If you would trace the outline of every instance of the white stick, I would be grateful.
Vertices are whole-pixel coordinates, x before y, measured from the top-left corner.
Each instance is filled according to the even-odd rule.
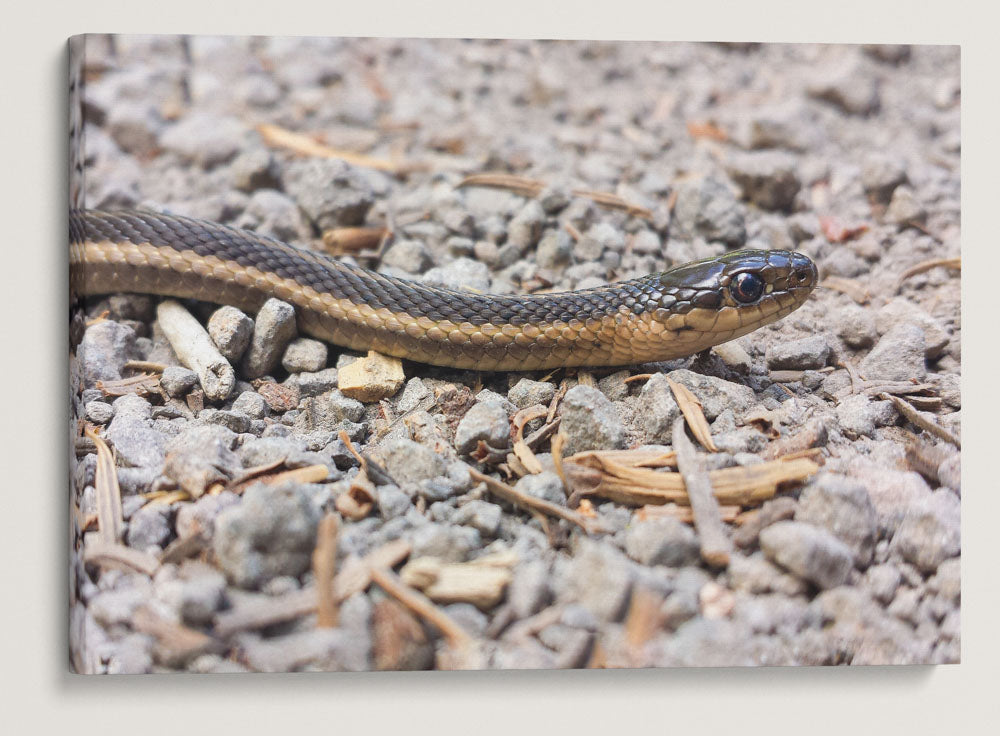
[[[235,382],[235,373],[232,367],[216,347],[204,327],[178,301],[166,300],[159,304],[157,311],[158,320],[164,333],[181,362],[190,369],[196,372],[206,396],[211,400],[218,401],[224,400],[232,392]]]

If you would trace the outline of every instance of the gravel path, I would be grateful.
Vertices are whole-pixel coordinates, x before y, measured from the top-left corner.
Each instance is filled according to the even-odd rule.
[[[291,307],[273,299],[257,313],[125,294],[90,300],[74,315],[71,384],[74,416],[96,427],[98,439],[77,432],[73,482],[71,664],[83,672],[249,671],[958,662],[960,655],[960,462],[961,410],[959,53],[955,47],[502,42],[90,36],[84,47],[83,197],[90,208],[142,207],[237,225],[307,247],[364,241],[345,258],[382,272],[454,287],[502,293],[586,288],[742,247],[793,248],[814,257],[825,281],[806,305],[778,324],[694,358],[624,370],[538,374],[481,374],[364,358],[298,335]],[[679,507],[652,507],[586,494],[553,454],[612,450],[670,451],[679,410],[672,382],[689,388],[702,405],[717,451],[697,455],[708,471],[748,468],[800,451],[821,467],[760,503],[722,503],[724,563],[705,564],[705,537]],[[525,193],[459,183],[482,172],[503,172],[539,182]],[[355,156],[355,164],[274,144],[283,131]],[[117,512],[101,471],[104,447],[111,448],[122,502]],[[610,193],[629,206],[604,206],[586,192]],[[214,369],[185,354],[212,355]]]

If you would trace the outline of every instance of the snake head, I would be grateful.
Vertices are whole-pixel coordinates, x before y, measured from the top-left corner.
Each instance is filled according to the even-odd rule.
[[[809,257],[796,252],[780,250],[743,250],[683,265],[656,276],[651,302],[656,305],[652,316],[673,332],[692,331],[714,337],[713,345],[737,337],[783,317],[803,304],[818,282],[817,268]]]

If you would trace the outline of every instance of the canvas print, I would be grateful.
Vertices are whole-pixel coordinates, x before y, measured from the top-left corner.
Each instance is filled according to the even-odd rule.
[[[70,39],[69,289],[70,293],[69,665],[74,672],[101,674],[959,663],[961,452],[960,49],[944,46],[96,35]]]

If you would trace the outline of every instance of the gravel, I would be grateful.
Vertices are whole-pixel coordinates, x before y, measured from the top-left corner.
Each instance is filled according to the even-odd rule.
[[[122,294],[74,300],[70,334],[72,418],[93,424],[114,451],[126,527],[121,543],[157,569],[152,575],[82,559],[94,531],[75,531],[70,596],[74,669],[103,672],[354,670],[382,668],[896,664],[957,662],[961,651],[961,451],[909,422],[881,394],[918,380],[931,388],[903,396],[939,425],[961,435],[961,272],[939,267],[899,279],[922,261],[961,256],[959,55],[955,47],[330,39],[120,37],[88,38],[86,207],[141,207],[206,218],[319,251],[326,230],[359,226],[391,229],[386,248],[339,256],[350,263],[472,293],[535,294],[604,285],[742,247],[795,249],[814,257],[827,284],[787,318],[697,356],[647,365],[493,374],[392,361],[393,382],[369,395],[365,355],[298,334],[293,306],[272,300],[257,313],[189,300],[184,304],[237,373],[227,398],[208,397],[168,344],[155,317],[160,297]],[[799,452],[820,462],[818,474],[764,501],[739,504],[739,524],[724,524],[735,546],[727,567],[710,567],[700,559],[698,526],[667,516],[677,509],[635,506],[594,493],[598,471],[567,462],[580,450],[670,450],[672,422],[681,414],[666,378],[686,386],[701,403],[719,452],[701,454],[712,471],[748,472],[775,457]],[[466,600],[439,606],[476,641],[469,660],[457,663],[438,629],[372,584],[341,602],[337,628],[317,629],[313,612],[292,616],[297,595],[311,600],[318,521],[337,513],[337,571],[391,543],[410,546],[408,561],[423,556],[456,562],[473,582],[485,565],[504,567],[511,579],[496,605],[478,608]],[[398,176],[338,159],[296,154],[263,140],[262,122],[404,168]],[[70,469],[73,519],[97,513],[96,456],[90,440],[77,435]],[[554,406],[556,422],[530,447],[542,471],[520,476],[524,447],[512,461],[512,418],[521,409]],[[569,521],[534,513],[469,476],[472,468],[599,527],[586,533]],[[543,182],[537,197],[461,183],[464,175],[500,170]],[[163,364],[159,390],[117,397],[114,382],[137,375],[129,360]],[[174,652],[149,622],[211,639],[208,649]],[[257,607],[282,611],[286,620],[226,631]],[[651,214],[597,204],[579,190],[611,193]],[[359,59],[376,59],[381,93],[352,73]],[[313,466],[326,478],[265,484],[274,476]],[[565,436],[562,484],[551,450],[555,433]],[[641,467],[636,477],[661,476],[672,468]],[[525,438],[548,422],[544,415],[525,426]],[[264,483],[241,482],[250,470]]]

